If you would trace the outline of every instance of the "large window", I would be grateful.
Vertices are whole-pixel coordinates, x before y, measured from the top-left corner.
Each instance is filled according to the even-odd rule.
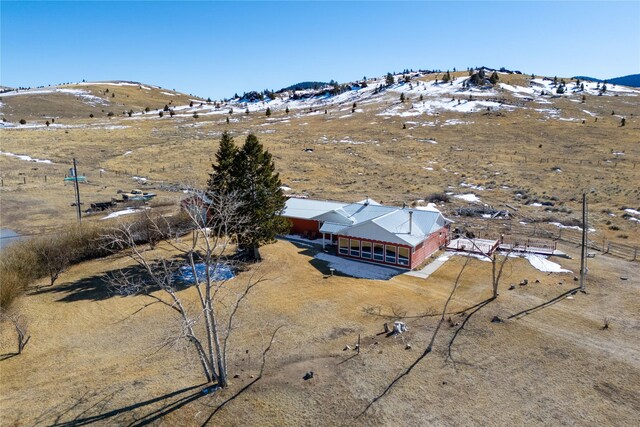
[[[398,248],[398,264],[407,266],[408,264],[409,266],[409,248],[399,247]]]
[[[396,262],[396,256],[397,246],[385,245],[385,260],[387,263],[391,263],[395,264]]]
[[[359,240],[351,239],[350,242],[350,255],[355,257],[359,257],[360,255],[360,242]]]
[[[362,258],[372,259],[371,258],[372,252],[372,246],[371,242],[362,241],[361,244],[361,254]]]
[[[340,237],[342,238],[339,238],[339,254],[348,255],[349,251],[349,239]]]
[[[384,246],[381,244],[374,244],[373,247],[373,259],[379,261],[384,261]]]

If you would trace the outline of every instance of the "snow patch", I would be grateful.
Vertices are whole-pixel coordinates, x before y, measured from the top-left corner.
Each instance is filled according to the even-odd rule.
[[[467,193],[469,194],[464,194],[454,195],[455,198],[461,199],[471,203],[478,202],[480,202],[480,199],[476,195],[472,193]]]
[[[7,152],[0,151],[0,154],[5,156],[14,157],[20,160],[38,163],[50,164],[54,163],[50,160],[46,159],[41,159],[33,158],[27,155],[19,155]]]
[[[100,219],[101,220],[111,219],[125,215],[127,215],[137,213],[142,211],[142,209],[128,208],[127,209],[119,211],[112,212],[112,213]],[[149,208],[144,208],[147,209]]]
[[[558,273],[572,273],[571,270],[564,269],[558,264],[554,262],[548,260],[546,256],[535,254],[530,253],[523,255],[530,263],[533,267],[543,272]]]

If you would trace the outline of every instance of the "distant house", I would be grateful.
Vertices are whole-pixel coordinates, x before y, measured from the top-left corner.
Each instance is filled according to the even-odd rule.
[[[443,216],[441,212],[434,208],[404,208],[382,205],[370,199],[350,204],[340,202],[289,198],[281,215],[291,220],[291,233],[303,235],[310,238],[322,238],[323,248],[328,244],[336,246],[336,255],[377,263],[412,269],[419,266],[427,257],[448,243],[450,221]]]

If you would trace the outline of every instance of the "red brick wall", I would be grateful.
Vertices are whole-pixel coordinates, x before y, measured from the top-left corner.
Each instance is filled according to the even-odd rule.
[[[448,227],[442,227],[442,228],[433,233],[423,242],[421,247],[417,247],[411,258],[411,269],[418,267],[428,257],[439,249],[442,245],[446,244],[448,237]]]

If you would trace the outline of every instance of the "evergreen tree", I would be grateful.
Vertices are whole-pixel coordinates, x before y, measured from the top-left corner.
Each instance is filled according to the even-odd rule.
[[[285,110],[285,113],[288,114],[289,114],[290,111],[288,105]]]
[[[270,153],[265,150],[255,135],[250,134],[241,148],[235,156],[232,169],[233,190],[238,192],[243,207],[242,211],[248,216],[247,228],[242,231],[239,243],[240,247],[247,249],[254,258],[258,258],[257,247],[272,242],[277,234],[285,233],[289,228],[289,221],[280,215],[285,206],[285,198],[282,192],[280,180]]]
[[[446,74],[443,76],[442,81],[444,83],[446,83],[450,81],[451,80],[451,76],[449,70],[447,70]]]
[[[227,195],[232,191],[233,183],[232,173],[234,160],[238,152],[238,150],[234,143],[233,138],[226,130],[222,135],[218,150],[215,155],[215,163],[212,164],[213,172],[209,174],[208,187],[210,193],[221,195]]]
[[[490,77],[489,81],[490,79],[491,84],[495,85],[498,82],[499,78],[499,77],[496,71],[494,71]]]
[[[395,82],[395,80],[392,74],[391,73],[387,73],[385,81],[386,85],[389,86],[393,85]]]
[[[269,106],[266,110],[266,113],[265,113],[267,117],[270,117],[271,115],[271,110]]]
[[[405,97],[404,93],[401,93],[400,97],[400,101],[403,102],[405,101]]]

